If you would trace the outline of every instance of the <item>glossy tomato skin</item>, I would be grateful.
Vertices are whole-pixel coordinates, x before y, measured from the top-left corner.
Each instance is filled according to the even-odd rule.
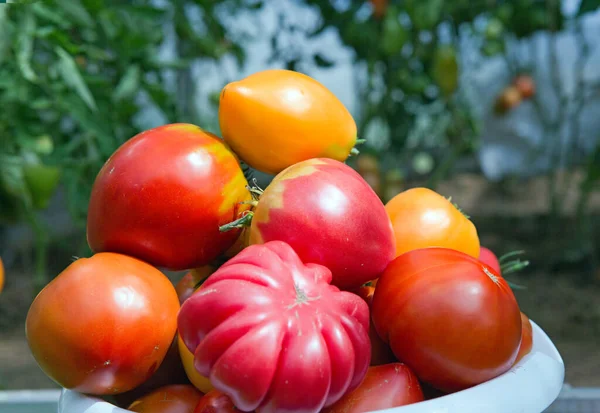
[[[369,336],[371,344],[371,358],[370,365],[374,366],[392,363],[397,361],[393,353],[388,344],[383,341],[379,336],[371,320],[369,328]],[[372,286],[364,286],[351,291],[365,300],[365,301],[371,309],[375,288]]]
[[[421,380],[445,392],[451,392],[464,389],[496,377],[509,369],[516,358],[521,338],[521,319],[519,307],[510,287],[502,277],[480,261],[461,252],[442,248],[428,248],[408,252],[395,259],[378,280],[372,307],[372,319],[381,338],[388,343],[399,360],[409,365]]]
[[[358,386],[366,374],[370,357],[370,346],[368,334],[369,313],[367,304],[360,297],[331,285],[331,272],[325,267],[315,264],[304,264],[289,245],[280,241],[273,241],[262,245],[252,245],[225,264],[205,281],[202,287],[183,304],[178,319],[179,332],[185,344],[195,354],[195,367],[199,373],[209,378],[216,389],[228,395],[240,410],[264,412],[288,411],[319,412],[322,407],[333,404],[348,391]]]
[[[368,281],[377,278],[394,256],[395,247],[394,234],[383,204],[369,185],[357,172],[343,163],[331,159],[317,158],[296,164],[277,175],[261,196],[255,209],[250,231],[250,244],[258,244],[274,240],[281,240],[292,246],[303,262],[324,265],[333,272],[333,284],[343,289],[357,288]]]
[[[195,408],[204,395],[191,385],[168,385],[155,390],[148,394],[133,402],[127,409],[133,412],[144,413],[194,413]]]
[[[207,393],[213,390],[213,386],[208,378],[200,374],[196,369],[194,365],[194,355],[186,346],[178,333],[177,340],[180,358],[186,374],[190,382],[199,390],[204,393]]]
[[[460,212],[450,201],[439,194],[427,188],[412,188],[397,195],[386,204],[385,208],[391,220],[396,240],[396,257],[410,250],[432,247],[452,248],[477,258],[480,253],[480,245],[477,231],[473,223]]]
[[[363,381],[358,388],[349,393],[329,408],[324,409],[323,413],[362,413],[398,407],[421,402],[424,398],[420,384],[415,374],[404,363],[393,363],[370,367]]]
[[[238,412],[238,410],[233,403],[230,397],[223,393],[217,390],[213,390],[205,395],[200,401],[196,407],[193,413],[234,413]]]
[[[247,183],[237,159],[221,140],[193,125],[185,124],[170,124],[146,131],[134,137],[121,146],[108,160],[99,173],[93,187],[89,205],[87,228],[88,243],[94,252],[117,252],[137,257],[155,266],[176,270],[195,268],[208,264],[233,245],[240,233],[237,229],[222,234],[218,227],[235,219],[247,207],[239,203],[251,198],[246,188]]]
[[[356,123],[347,109],[328,89],[311,77],[294,71],[274,69],[257,72],[239,81],[230,83],[224,87],[220,97],[219,116],[221,130],[225,141],[242,160],[255,169],[273,175],[294,164],[311,158],[324,157],[345,162],[356,143],[357,133]]]
[[[163,360],[173,341],[179,307],[177,295],[173,286],[167,277],[150,265],[134,258],[114,253],[100,253],[88,258],[80,258],[70,265],[41,291],[30,306],[26,322],[26,333],[31,352],[43,371],[56,382],[63,387],[85,393],[101,395],[122,393],[137,387],[153,375]]]
[[[522,332],[522,339],[519,348],[518,354],[514,364],[516,364],[525,356],[531,352],[533,344],[533,335],[532,326],[529,318],[525,314],[521,312]]]
[[[479,260],[491,268],[498,274],[502,274],[500,264],[498,259],[496,255],[489,249],[485,247],[481,247],[480,250]]]

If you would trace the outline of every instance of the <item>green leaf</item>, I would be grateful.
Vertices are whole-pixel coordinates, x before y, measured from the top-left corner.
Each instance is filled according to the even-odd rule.
[[[59,72],[66,84],[75,90],[75,91],[91,110],[95,111],[98,109],[94,98],[82,77],[77,65],[71,55],[67,53],[64,49],[57,47],[55,50],[59,58],[58,67]]]
[[[9,46],[11,41],[11,37],[9,31],[10,26],[10,22],[7,17],[7,7],[0,7],[0,63],[2,63],[5,53]]]
[[[581,0],[580,6],[577,15],[580,16],[586,13],[593,12],[600,8],[600,1],[598,0]]]
[[[57,2],[72,21],[82,26],[89,27],[94,27],[94,20],[83,5],[80,0],[66,0]]]
[[[321,54],[317,54],[313,56],[313,60],[315,64],[319,67],[324,68],[328,68],[333,66],[334,62],[328,59],[322,55]]]
[[[36,15],[39,18],[55,24],[63,29],[67,29],[71,27],[70,21],[63,16],[63,15],[48,7],[42,2],[39,2],[32,5],[31,9]]]
[[[19,24],[19,28],[16,45],[17,63],[20,71],[25,79],[31,82],[37,82],[37,77],[31,66],[31,61],[33,52],[33,48],[36,29],[36,20],[34,14],[29,10],[23,14]]]
[[[119,82],[113,94],[113,100],[118,101],[130,98],[134,96],[139,89],[140,85],[140,80],[141,74],[139,66],[135,65],[131,65],[127,70]]]
[[[32,203],[31,196],[28,191],[23,172],[23,160],[20,156],[4,155],[0,154],[0,186],[5,192],[21,202],[28,208],[30,208]]]

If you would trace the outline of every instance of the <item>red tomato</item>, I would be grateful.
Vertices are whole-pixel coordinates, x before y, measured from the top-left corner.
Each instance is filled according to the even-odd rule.
[[[491,268],[498,274],[502,274],[500,264],[498,259],[496,255],[492,251],[485,247],[481,247],[480,250],[479,260]]]
[[[358,388],[347,394],[332,406],[324,410],[323,413],[361,413],[398,407],[420,402],[424,400],[422,389],[416,376],[407,366],[401,363],[394,363],[370,367],[364,380]]]
[[[372,307],[372,318],[379,334],[383,340],[389,343],[395,355],[413,369],[420,379],[443,391],[450,392],[464,389],[496,377],[509,369],[516,358],[521,338],[521,320],[519,307],[511,289],[504,279],[493,270],[475,258],[455,250],[440,248],[426,248],[405,253],[394,260],[378,280]]]
[[[377,278],[395,255],[395,242],[392,227],[383,204],[367,182],[354,170],[341,162],[323,158],[309,160],[293,165],[277,175],[261,196],[255,209],[250,232],[250,244],[259,244],[274,240],[281,240],[291,245],[305,263],[314,263],[326,266],[333,272],[333,284],[343,289],[358,288],[367,281]]]
[[[196,287],[200,282],[204,280],[218,268],[217,265],[210,264],[190,271],[185,274],[176,285],[175,288],[177,292],[180,303],[181,304],[194,293]]]
[[[382,341],[371,321],[369,331],[369,336],[371,344],[371,360],[370,365],[373,366],[396,362],[396,359],[388,344]],[[352,291],[353,292],[365,300],[371,309],[371,307],[375,288],[372,286],[364,286]]]
[[[360,384],[369,366],[370,346],[368,334],[369,310],[364,300],[354,294],[341,291],[331,284],[331,272],[325,267],[315,264],[304,264],[289,245],[280,241],[273,241],[262,245],[250,246],[226,263],[206,280],[201,288],[183,304],[178,317],[179,333],[188,349],[195,354],[195,366],[199,373],[209,378],[214,387],[231,397],[235,405],[245,411],[273,412],[288,411],[319,412],[324,406],[331,405]]]
[[[516,364],[525,356],[531,352],[533,344],[533,337],[532,326],[529,318],[525,314],[521,312],[522,332],[522,339],[519,348],[518,354],[514,364]]]
[[[195,408],[204,395],[191,385],[169,385],[158,389],[142,397],[131,404],[127,409],[131,411],[141,413],[194,413]]]
[[[528,75],[523,74],[518,76],[514,79],[513,84],[520,93],[523,99],[527,99],[531,98],[535,94],[536,90],[535,82],[533,78]]]
[[[204,396],[196,407],[193,413],[236,413],[239,411],[235,406],[230,398],[225,394],[217,390],[213,390]]]
[[[121,393],[132,389],[147,380],[158,369],[174,339],[179,305],[175,289],[167,277],[155,268],[137,259],[114,253],[100,253],[88,258],[78,259],[70,265],[41,291],[30,306],[26,322],[26,333],[31,352],[42,370],[52,379],[63,387],[85,393],[100,395]]]
[[[89,245],[94,252],[111,251],[134,256],[156,266],[179,270],[199,267],[210,263],[234,244],[240,233],[238,229],[221,234],[219,226],[238,218],[238,214],[247,208],[241,202],[251,198],[247,190],[247,183],[237,159],[221,140],[193,125],[183,124],[173,124],[159,127],[139,134],[125,143],[110,157],[101,170],[93,186],[88,212],[87,231]]]

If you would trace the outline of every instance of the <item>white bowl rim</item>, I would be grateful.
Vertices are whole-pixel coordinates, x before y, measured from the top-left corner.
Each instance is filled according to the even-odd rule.
[[[535,322],[531,321],[533,333],[533,344],[531,352],[505,373],[489,381],[465,390],[411,405],[376,411],[380,413],[505,413],[541,413],[558,397],[563,385],[565,369],[563,360],[555,346],[548,336]],[[62,389],[58,407],[58,413],[127,413],[131,411],[116,406],[96,397],[89,396],[70,390]]]

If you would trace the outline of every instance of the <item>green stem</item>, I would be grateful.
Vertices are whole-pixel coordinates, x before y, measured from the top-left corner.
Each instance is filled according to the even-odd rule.
[[[513,257],[517,255],[522,255],[526,251],[520,250],[516,251],[514,251],[507,253],[503,255],[499,258],[499,263],[502,264],[509,258]]]
[[[364,144],[366,141],[366,139],[358,139],[357,137],[355,144],[356,145]]]
[[[350,152],[349,156],[356,156],[360,154],[360,151],[356,148],[352,148]]]
[[[250,226],[254,214],[252,211],[248,211],[245,215],[227,224],[223,225],[219,228],[220,232],[226,232],[234,229],[238,229]]]

